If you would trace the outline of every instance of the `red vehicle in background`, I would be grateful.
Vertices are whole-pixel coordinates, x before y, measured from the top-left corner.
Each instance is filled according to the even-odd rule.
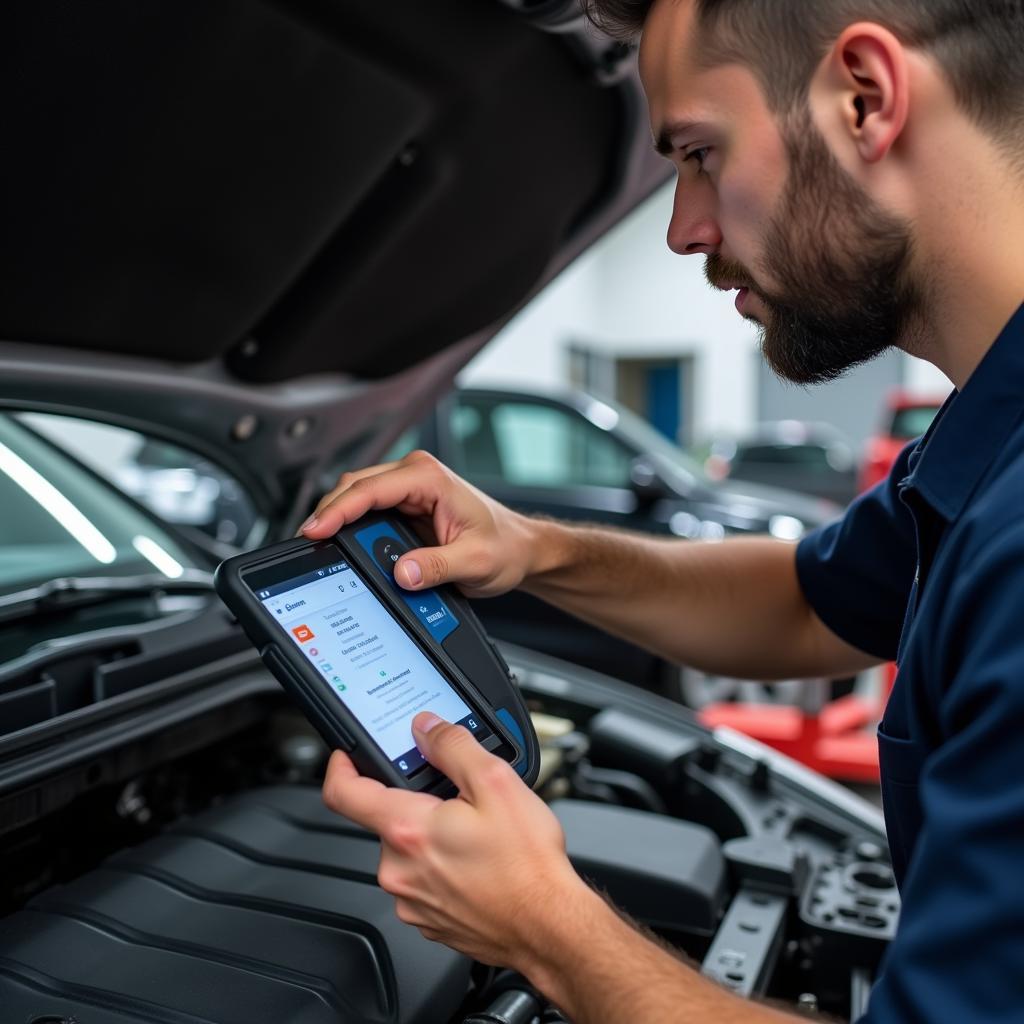
[[[895,679],[895,665],[883,666],[877,693],[854,692],[834,699],[826,699],[826,691],[807,692],[801,706],[734,704],[710,704],[699,711],[700,720],[710,728],[726,726],[751,736],[833,778],[856,783],[878,783],[878,751],[875,731]],[[945,398],[916,396],[896,390],[887,398],[882,431],[869,440],[858,482],[861,492],[884,480],[905,444],[927,431]]]
[[[908,442],[925,433],[946,397],[913,395],[900,391],[893,391],[888,398],[884,415],[882,430],[868,441],[858,484],[859,491],[865,491],[887,477],[896,458]]]

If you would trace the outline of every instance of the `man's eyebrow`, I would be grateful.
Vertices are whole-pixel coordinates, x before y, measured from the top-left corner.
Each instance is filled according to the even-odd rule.
[[[653,143],[656,151],[663,156],[669,156],[676,148],[672,141],[674,137],[699,127],[698,122],[680,121],[664,125],[656,135]]]

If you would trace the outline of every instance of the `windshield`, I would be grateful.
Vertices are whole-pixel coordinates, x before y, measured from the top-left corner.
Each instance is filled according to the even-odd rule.
[[[153,572],[154,568],[169,578],[178,578],[186,568],[196,568],[194,560],[159,526],[73,460],[9,416],[0,413],[0,535],[0,595],[35,585],[57,577],[85,575],[119,576]]]
[[[622,405],[601,399],[600,404],[610,406],[618,416],[617,425],[622,435],[630,439],[637,449],[655,456],[666,467],[676,474],[685,487],[693,486],[695,482],[707,483],[708,479],[698,462],[687,454],[683,449],[655,429],[650,423]]]

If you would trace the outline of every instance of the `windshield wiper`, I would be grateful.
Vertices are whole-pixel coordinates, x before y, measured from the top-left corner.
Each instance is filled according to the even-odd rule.
[[[188,568],[181,576],[173,579],[157,573],[120,577],[82,576],[60,577],[31,588],[0,597],[0,622],[7,622],[32,615],[60,613],[66,610],[134,596],[156,596],[169,593],[207,593],[213,591],[213,578],[211,573]]]

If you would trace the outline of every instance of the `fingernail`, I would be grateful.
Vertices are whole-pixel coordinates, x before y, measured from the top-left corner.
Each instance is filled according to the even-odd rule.
[[[409,586],[418,586],[422,581],[422,570],[416,561],[412,560],[407,560],[402,563],[407,579]]]
[[[301,526],[299,532],[303,532],[316,526],[318,522],[318,518],[316,514],[312,514]]]
[[[424,712],[417,717],[413,727],[419,732],[424,734],[428,733],[443,721],[440,717],[431,712]]]

